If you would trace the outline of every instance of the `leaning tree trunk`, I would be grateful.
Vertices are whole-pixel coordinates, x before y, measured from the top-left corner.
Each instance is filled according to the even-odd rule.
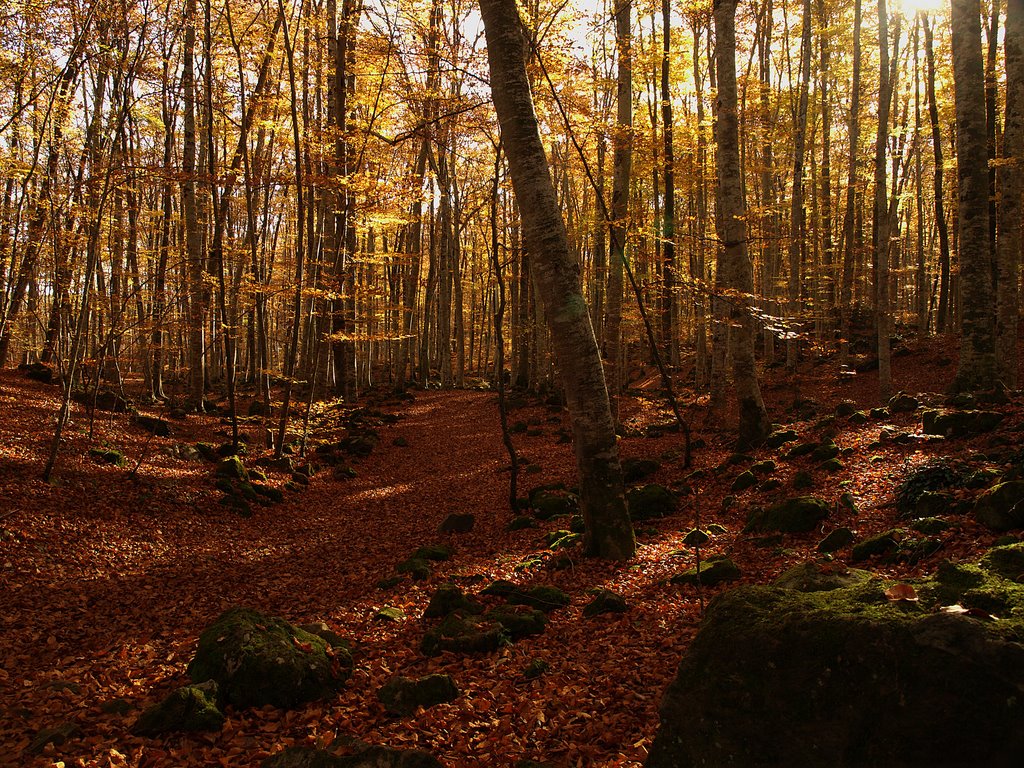
[[[480,5],[485,26],[493,101],[501,127],[502,140],[507,150],[511,179],[522,219],[524,244],[532,256],[531,268],[535,285],[544,306],[565,394],[572,418],[582,508],[585,524],[585,549],[588,554],[621,561],[634,555],[635,540],[624,499],[622,475],[616,447],[614,424],[599,351],[581,285],[578,263],[571,253],[540,136],[526,70],[525,39],[515,0],[481,0]]]
[[[995,374],[995,318],[992,273],[992,255],[988,233],[989,216],[988,196],[986,117],[984,98],[984,67],[981,51],[980,0],[953,0],[951,20],[956,115],[959,194],[959,248],[961,300],[961,345],[959,365],[953,387],[957,391],[972,391],[992,386]]]
[[[770,425],[757,381],[753,344],[753,323],[748,308],[753,289],[752,267],[747,252],[745,211],[740,174],[735,53],[735,20],[736,0],[715,0],[714,9],[717,49],[716,61],[718,76],[718,118],[716,127],[719,198],[718,216],[723,245],[718,257],[718,269],[721,286],[732,293],[729,314],[732,327],[734,387],[739,403],[738,449],[745,450],[761,443],[767,435]]]

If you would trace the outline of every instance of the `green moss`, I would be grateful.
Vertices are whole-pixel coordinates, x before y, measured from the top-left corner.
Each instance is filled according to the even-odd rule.
[[[90,457],[98,461],[120,467],[125,465],[126,461],[124,455],[119,451],[113,449],[103,448],[91,448],[88,453]]]
[[[537,635],[543,632],[547,622],[547,618],[543,611],[524,605],[506,605],[497,607],[486,613],[486,618],[501,625],[511,640],[515,641],[527,636]]]
[[[702,585],[706,587],[713,587],[725,582],[737,579],[741,575],[741,571],[733,561],[724,555],[710,557],[702,563],[700,571],[695,567],[690,569],[671,578],[670,583],[688,586]]]
[[[813,530],[829,513],[829,505],[824,500],[810,496],[801,496],[784,500],[772,505],[764,510],[754,510],[749,519],[744,532],[762,532],[766,531],[789,532],[800,532]]]
[[[440,584],[433,594],[423,615],[424,618],[443,618],[456,611],[463,611],[467,613],[482,613],[483,607],[477,601],[467,598],[460,586],[450,583]]]
[[[459,692],[450,676],[442,674],[433,674],[415,680],[401,676],[393,678],[378,690],[378,697],[389,714],[401,717],[408,717],[421,707],[425,709],[443,703],[452,701],[459,696]]]
[[[153,736],[173,732],[219,731],[223,726],[225,718],[217,707],[217,684],[211,681],[203,684],[187,686],[176,689],[162,702],[146,709],[133,724],[131,731],[134,735]]]
[[[819,444],[811,453],[811,459],[816,462],[824,462],[838,457],[840,453],[840,448],[833,442]]]
[[[902,529],[891,529],[858,543],[854,545],[851,554],[851,562],[859,562],[870,557],[885,555],[894,555],[899,551],[900,543],[904,536]]]
[[[241,460],[236,454],[222,459],[215,471],[215,476],[226,478],[233,480],[248,481],[248,472]]]
[[[569,605],[571,601],[570,597],[564,592],[556,587],[548,585],[538,585],[525,589],[517,589],[508,596],[508,602],[515,605],[526,605],[547,612]]]
[[[1007,546],[1001,546],[991,549],[984,557],[981,562],[981,567],[991,573],[1017,583],[1024,583],[1024,544],[1018,543]]]
[[[384,622],[397,623],[402,621],[406,618],[406,614],[400,608],[389,606],[385,606],[377,611],[374,616],[375,620]]]
[[[325,641],[279,618],[268,616],[247,608],[232,608],[225,612],[200,636],[198,649],[187,670],[193,682],[216,681],[222,698],[237,707],[270,705],[287,708],[330,695],[339,689],[351,673],[352,657],[343,649],[334,649],[330,655]]]

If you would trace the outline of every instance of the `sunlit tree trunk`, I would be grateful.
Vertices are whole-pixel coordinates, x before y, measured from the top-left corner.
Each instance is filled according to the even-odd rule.
[[[493,99],[509,161],[510,174],[522,217],[524,242],[533,257],[532,274],[545,309],[573,427],[582,508],[585,524],[585,550],[591,555],[618,560],[628,559],[635,552],[635,540],[624,500],[622,475],[616,447],[614,425],[601,359],[580,282],[579,265],[570,252],[565,227],[557,203],[534,110],[527,73],[523,31],[514,0],[480,0],[486,33]]]
[[[936,91],[936,71],[932,30],[926,15],[921,15],[925,36],[925,47],[927,66],[927,92],[933,151],[933,199],[935,220],[939,243],[939,292],[936,326],[938,332],[947,332],[950,328],[950,245],[948,227],[944,205],[943,179],[944,171],[944,160]]]
[[[718,256],[718,269],[721,286],[731,292],[729,318],[731,326],[734,386],[739,405],[739,422],[737,446],[742,451],[762,443],[770,428],[757,377],[753,345],[753,323],[749,311],[753,286],[752,268],[747,250],[746,213],[740,176],[736,72],[735,20],[736,0],[714,0],[714,14],[717,45],[716,58],[718,77],[718,111],[716,127],[719,200],[718,218],[723,244]]]
[[[991,249],[988,233],[989,226],[986,118],[984,98],[984,66],[981,48],[980,0],[952,0],[952,45],[956,111],[959,194],[958,228],[959,238],[961,341],[959,364],[953,388],[958,391],[972,391],[992,386],[995,372],[995,320]]]
[[[811,40],[812,24],[810,0],[803,0],[803,11],[800,68],[800,81],[796,122],[794,128],[794,154],[792,188],[790,211],[789,272],[788,287],[789,313],[795,324],[799,322],[801,311],[801,274],[804,262],[806,217],[804,207],[804,168],[811,61]],[[791,371],[795,369],[797,354],[797,338],[791,334],[787,342],[787,368]]]
[[[624,359],[621,334],[622,304],[624,281],[624,262],[626,254],[629,225],[629,201],[632,166],[633,122],[632,93],[632,0],[615,0],[614,6],[617,52],[617,116],[613,144],[613,186],[610,213],[611,217],[607,299],[604,334],[604,352],[611,371],[609,385],[613,395],[613,412],[617,413],[617,397],[625,381],[625,372],[621,370]]]
[[[858,182],[857,166],[860,129],[860,112],[861,40],[862,8],[861,0],[854,0],[854,16],[852,61],[852,76],[850,92],[850,111],[848,127],[849,144],[848,157],[848,173],[843,230],[843,256],[839,298],[841,359],[845,361],[848,355],[850,338],[852,330],[851,322],[854,274],[856,259],[855,242],[857,190]]]
[[[878,0],[879,77],[880,83],[874,169],[873,246],[875,265],[875,314],[877,329],[877,347],[880,402],[886,403],[892,394],[890,328],[891,319],[889,273],[890,227],[889,208],[887,198],[887,154],[892,86],[890,79],[888,16],[886,0]]]

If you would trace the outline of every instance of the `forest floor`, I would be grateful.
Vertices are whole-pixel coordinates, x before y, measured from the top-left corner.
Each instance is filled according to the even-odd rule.
[[[755,459],[776,458],[782,487],[772,495],[751,489],[735,494],[735,503],[722,507],[741,466],[729,466],[732,419],[707,416],[703,404],[685,408],[695,436],[704,442],[684,469],[680,433],[646,437],[646,425],[667,420],[664,404],[634,391],[619,407],[628,432],[620,442],[622,456],[659,458],[662,466],[647,482],[677,485],[695,469],[708,470],[669,517],[640,524],[638,554],[624,565],[591,560],[570,549],[571,567],[552,570],[542,535],[565,521],[509,532],[508,461],[501,440],[495,393],[484,391],[416,391],[410,402],[380,401],[398,422],[380,428],[380,444],[347,480],[336,479],[329,467],[274,506],[257,507],[248,519],[218,501],[210,463],[175,458],[173,445],[224,441],[227,427],[219,415],[173,420],[171,437],[151,437],[123,414],[97,413],[95,422],[77,405],[51,483],[41,481],[60,391],[8,370],[0,376],[0,766],[254,766],[284,746],[371,743],[430,750],[447,766],[511,766],[524,757],[564,766],[640,766],[657,729],[659,701],[699,623],[703,604],[719,590],[671,585],[668,578],[694,565],[694,553],[681,542],[696,520],[725,526],[702,551],[703,557],[726,552],[743,570],[739,583],[764,583],[816,554],[816,545],[831,528],[847,525],[861,539],[896,525],[893,490],[910,469],[936,456],[974,457],[992,444],[993,434],[954,441],[921,439],[919,413],[898,414],[856,426],[827,418],[844,399],[864,410],[878,405],[875,373],[840,380],[835,358],[803,365],[795,377],[769,370],[763,386],[771,417],[811,441],[831,429],[839,446],[853,449],[835,475],[816,471],[810,492],[834,503],[844,491],[853,495],[856,511],[838,505],[821,530],[786,536],[773,546],[742,532],[750,508],[793,493],[791,477],[810,463],[779,459],[784,450],[755,452]],[[139,712],[188,680],[184,672],[200,633],[224,608],[241,604],[300,623],[321,621],[354,643],[355,673],[338,696],[293,710],[230,710],[222,732],[143,739],[128,732]],[[425,657],[418,649],[426,624],[420,616],[436,586],[452,579],[469,589],[497,578],[556,585],[572,596],[572,605],[553,613],[545,632],[486,655]],[[575,483],[572,447],[558,437],[569,421],[564,409],[533,402],[510,415],[536,427],[514,440],[536,469],[520,477],[522,491],[544,483]],[[942,338],[910,343],[904,356],[894,358],[895,387],[913,393],[941,393],[956,372],[954,341]],[[434,672],[451,674],[462,694],[455,700],[401,719],[388,717],[375,692],[396,673],[414,677]],[[938,551],[915,562],[868,562],[865,566],[892,579],[933,571],[940,559],[972,559],[997,537],[964,516],[944,534]],[[408,581],[385,591],[376,586],[419,546],[447,542],[455,553],[425,581]],[[589,619],[581,614],[594,588],[612,589],[627,598],[629,612]],[[65,744],[29,750],[39,731],[68,722],[77,727]],[[441,535],[437,527],[450,513],[474,513],[472,533]],[[87,449],[106,445],[122,451],[128,460],[124,468],[95,462]],[[1000,435],[1007,444],[1021,420],[1022,406],[1011,399]],[[867,449],[887,424],[912,437]],[[384,623],[374,617],[386,605],[403,610],[406,619]],[[548,664],[542,676],[527,680],[523,671],[536,659]],[[329,426],[329,407],[313,423]],[[270,473],[272,485],[288,478]]]

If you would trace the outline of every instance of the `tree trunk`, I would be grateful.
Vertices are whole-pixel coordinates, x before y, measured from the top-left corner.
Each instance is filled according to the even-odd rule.
[[[980,0],[953,0],[951,19],[956,114],[959,193],[958,230],[959,237],[961,340],[960,360],[953,388],[957,391],[974,391],[992,386],[995,373],[995,318],[992,273],[992,255],[988,233],[989,224],[984,66],[981,48]]]
[[[566,231],[557,203],[534,110],[526,69],[525,38],[514,0],[480,0],[485,27],[493,99],[509,161],[510,174],[522,217],[524,242],[533,259],[532,269],[535,284],[544,306],[572,420],[582,507],[585,524],[585,551],[591,555],[618,560],[629,559],[635,551],[635,541],[624,499],[623,481],[615,441],[615,429],[600,356],[580,282],[579,266],[570,251]]]
[[[884,404],[892,395],[890,329],[889,247],[890,243],[890,220],[887,199],[887,170],[886,159],[889,131],[889,120],[892,90],[889,67],[888,14],[886,0],[878,0],[879,42],[879,73],[880,83],[874,171],[873,245],[876,277],[875,282],[875,313],[877,329],[877,343],[879,386],[879,399]]]
[[[1002,161],[998,166],[998,219],[997,252],[999,280],[997,287],[996,362],[999,381],[1009,389],[1017,389],[1018,284],[1021,249],[1021,197],[1024,192],[1024,169],[1020,166],[1024,160],[1024,0],[1007,0],[1004,39],[1006,82],[1006,98],[1002,153]]]
[[[944,171],[944,162],[936,93],[936,72],[932,31],[926,16],[922,16],[925,35],[927,70],[927,92],[933,151],[933,196],[936,226],[939,240],[939,296],[936,323],[936,330],[941,333],[949,330],[951,324],[950,315],[950,249],[948,228],[944,207],[943,179]]]
[[[735,47],[735,22],[736,0],[714,0],[714,14],[717,45],[716,60],[718,76],[718,118],[716,124],[718,181],[719,191],[718,225],[723,243],[719,256],[718,270],[721,287],[731,292],[729,318],[732,328],[734,385],[739,404],[738,450],[745,450],[760,444],[768,434],[770,426],[757,379],[753,345],[753,323],[749,311],[750,296],[753,289],[753,274],[747,251],[746,212],[740,176]]]

